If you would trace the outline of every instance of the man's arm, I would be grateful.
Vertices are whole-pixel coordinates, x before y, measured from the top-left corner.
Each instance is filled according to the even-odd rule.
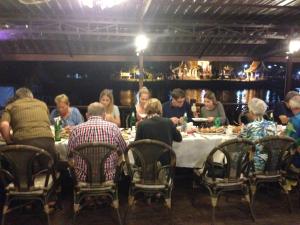
[[[12,138],[10,134],[10,125],[8,121],[2,121],[0,125],[1,134],[4,139],[5,140],[7,144],[9,144],[13,143]]]

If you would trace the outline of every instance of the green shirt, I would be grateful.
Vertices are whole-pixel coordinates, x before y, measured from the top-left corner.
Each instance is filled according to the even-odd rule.
[[[1,122],[5,121],[9,122],[12,128],[13,132],[13,141],[19,141],[23,140],[44,137],[48,137],[53,138],[53,136],[50,127],[49,112],[46,104],[39,100],[32,98],[23,98],[15,101],[7,106],[4,111],[1,118]]]

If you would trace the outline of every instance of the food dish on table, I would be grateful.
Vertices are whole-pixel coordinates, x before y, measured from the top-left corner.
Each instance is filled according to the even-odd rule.
[[[225,130],[223,126],[221,127],[217,127],[219,128],[212,126],[214,127],[204,128],[203,127],[198,129],[198,132],[204,134],[220,134],[225,132]]]

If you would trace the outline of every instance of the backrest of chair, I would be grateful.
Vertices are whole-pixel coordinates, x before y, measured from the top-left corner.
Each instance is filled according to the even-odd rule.
[[[212,150],[207,158],[206,165],[206,169],[209,165],[214,172],[214,159],[217,153],[218,154],[224,153],[223,165],[224,164],[224,178],[230,181],[236,181],[240,179],[241,175],[248,176],[249,168],[251,165],[251,161],[253,157],[255,151],[255,147],[254,143],[248,140],[244,139],[234,139],[225,142],[216,147]],[[212,178],[215,179],[213,172]]]
[[[291,150],[295,148],[296,144],[295,140],[289,137],[281,136],[268,136],[257,141],[256,144],[261,153],[266,154],[267,154],[268,157],[265,165],[264,172],[271,174],[274,173],[278,173],[280,170],[282,166],[283,161],[283,157],[286,152]]]
[[[0,149],[0,155],[1,167],[0,172],[2,175],[10,178],[14,184],[15,188],[19,191],[30,191],[34,189],[34,175],[42,173],[46,175],[44,186],[45,188],[48,184],[49,176],[53,171],[54,161],[50,154],[44,150],[36,147],[25,145],[10,145],[6,146],[2,146]],[[38,161],[42,156],[45,163],[43,166],[43,168],[39,168]]]
[[[112,154],[117,154],[117,147],[114,145],[109,144],[105,143],[86,143],[76,147],[73,152],[72,152],[74,156],[78,156],[84,161],[87,166],[87,177],[86,182],[93,184],[102,183],[106,181],[105,172],[105,162],[106,162],[108,158],[112,156]],[[113,158],[113,160],[117,160],[117,157]],[[116,166],[117,162],[113,162],[115,163]]]
[[[125,153],[125,157],[128,169],[130,170],[133,164],[141,169],[141,183],[148,184],[155,184],[159,183],[159,174],[161,167],[168,168],[168,174],[167,180],[174,177],[174,169],[176,165],[176,156],[174,152],[170,146],[160,141],[148,139],[143,140],[135,141],[128,146]],[[129,153],[132,153],[135,162],[131,162],[129,158]],[[162,162],[167,163],[164,165],[162,165]],[[130,171],[132,176],[134,174]]]
[[[238,124],[243,124],[241,123],[246,124],[247,124],[253,121],[249,118],[249,111],[241,111],[238,117]]]

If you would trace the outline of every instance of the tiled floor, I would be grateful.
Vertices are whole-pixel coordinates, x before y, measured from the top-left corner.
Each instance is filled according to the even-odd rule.
[[[230,195],[227,200],[226,197],[221,198],[216,214],[217,225],[300,225],[300,208],[298,202],[298,195],[296,192],[292,193],[293,209],[293,213],[288,212],[286,199],[276,191],[270,192],[263,190],[257,196],[257,200],[255,206],[255,211],[257,219],[255,223],[252,222],[247,206],[246,202],[241,200],[238,194]],[[176,182],[173,194],[173,210],[172,214],[173,220],[173,225],[206,225],[211,224],[211,211],[210,200],[206,191],[200,190],[196,196],[192,192],[190,179],[179,179]],[[162,203],[152,203],[150,206],[142,201],[138,203],[133,211],[129,216],[128,225],[148,225],[169,224],[168,216],[166,208],[164,208]],[[95,209],[83,210],[78,216],[76,225],[112,225],[117,224],[114,211],[108,207],[102,207]],[[62,210],[58,210],[51,215],[52,225],[70,225],[72,220],[72,201],[71,190],[67,190],[64,195]],[[40,218],[38,211],[33,214],[29,215],[25,213],[15,212],[8,215],[6,224],[13,225],[31,225],[46,224],[46,220],[42,213]],[[120,194],[121,202],[121,215],[123,215],[126,208],[126,192],[123,187]],[[192,207],[191,199],[196,199],[196,205]]]

